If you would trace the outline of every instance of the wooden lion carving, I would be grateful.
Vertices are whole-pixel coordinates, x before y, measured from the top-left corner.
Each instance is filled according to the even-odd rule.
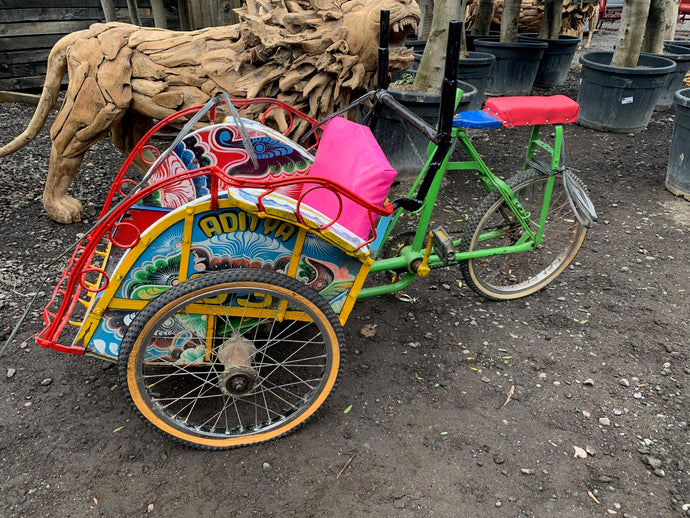
[[[232,98],[276,97],[293,105],[317,119],[349,104],[354,94],[374,88],[380,9],[390,9],[391,31],[390,71],[405,70],[413,60],[412,51],[402,46],[406,35],[417,28],[420,12],[415,0],[267,0],[248,0],[246,6],[238,10],[241,22],[237,25],[204,29],[192,32],[177,32],[118,23],[95,24],[88,29],[68,35],[55,44],[49,57],[46,79],[37,109],[26,130],[11,142],[0,149],[0,158],[21,149],[39,134],[57,100],[64,71],[69,73],[69,82],[63,105],[51,129],[51,155],[43,197],[44,206],[50,217],[59,222],[70,223],[82,219],[82,204],[66,193],[87,150],[109,132],[116,146],[127,153],[151,126],[151,119],[161,119],[180,109],[204,103],[218,92],[227,91]]]

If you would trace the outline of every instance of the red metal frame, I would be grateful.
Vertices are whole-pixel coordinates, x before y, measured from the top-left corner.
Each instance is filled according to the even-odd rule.
[[[359,247],[364,247],[376,239],[375,217],[390,215],[393,209],[389,202],[382,208],[366,201],[350,190],[328,179],[307,176],[277,179],[254,180],[250,178],[229,176],[217,166],[207,166],[165,178],[124,197],[118,204],[112,204],[117,194],[122,195],[122,187],[133,180],[124,178],[137,155],[142,158],[142,151],[151,147],[149,141],[160,129],[173,122],[198,112],[203,106],[195,106],[181,111],[166,118],[149,130],[126,159],[115,179],[99,216],[99,223],[79,241],[43,313],[44,327],[39,333],[36,340],[39,345],[67,353],[84,354],[86,348],[82,345],[66,345],[59,343],[60,337],[79,303],[85,308],[89,305],[88,292],[96,293],[107,288],[109,280],[103,268],[91,265],[95,254],[105,257],[107,245],[122,249],[131,249],[139,243],[140,231],[131,224],[127,231],[137,234],[128,244],[112,239],[113,230],[122,224],[119,220],[138,202],[162,187],[206,175],[210,180],[211,206],[214,211],[218,204],[219,186],[221,182],[236,188],[253,188],[265,190],[259,197],[259,209],[263,211],[263,197],[286,185],[309,184],[328,189],[336,195],[342,208],[342,195],[368,210],[373,236]],[[241,110],[252,104],[266,103],[271,105],[260,120],[265,121],[267,112],[277,109],[285,109],[290,115],[290,127],[286,132],[292,129],[294,115],[309,122],[313,126],[318,122],[281,101],[265,98],[231,101]],[[94,272],[101,273],[100,285],[92,285],[85,281],[86,274]],[[301,213],[302,199],[306,193],[302,193],[297,201],[296,216],[300,224],[307,225]],[[331,222],[318,228],[309,227],[316,231],[324,231],[334,224],[340,215],[340,211]],[[215,114],[213,109],[209,114],[209,121],[213,123]]]

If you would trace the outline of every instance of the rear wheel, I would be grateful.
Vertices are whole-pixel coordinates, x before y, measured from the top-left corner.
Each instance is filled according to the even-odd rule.
[[[181,283],[149,303],[135,318],[124,339],[119,354],[120,379],[129,400],[139,414],[159,431],[187,445],[204,449],[224,449],[266,441],[293,432],[317,411],[336,384],[341,361],[340,346],[344,341],[342,329],[336,316],[326,301],[303,283],[274,272],[244,269],[204,274]]]
[[[499,254],[467,260],[461,263],[461,269],[466,282],[478,293],[492,299],[511,299],[526,296],[544,287],[563,271],[574,258],[584,239],[587,229],[576,216],[565,190],[562,175],[556,174],[543,232],[543,241],[539,247],[521,253]],[[498,191],[494,189],[482,202],[467,224],[462,240],[461,248],[463,252],[505,247],[516,244],[523,236],[524,230]],[[517,174],[506,182],[527,212],[531,214],[531,227],[536,233],[549,176],[531,169]],[[587,191],[582,181],[571,175],[577,187]]]

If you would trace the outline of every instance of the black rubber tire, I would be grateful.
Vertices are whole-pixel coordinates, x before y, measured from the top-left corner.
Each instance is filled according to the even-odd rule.
[[[239,269],[204,274],[180,283],[152,301],[135,317],[124,338],[119,353],[119,375],[126,397],[140,416],[158,431],[179,442],[199,449],[227,449],[271,440],[293,432],[313,416],[337,384],[342,358],[340,349],[345,340],[339,320],[325,299],[299,281],[274,272],[248,269]],[[242,392],[229,392],[228,376],[237,370],[237,363],[230,369],[222,361],[220,351],[237,350],[238,343],[252,352],[243,357],[253,376]],[[178,342],[192,354],[184,356],[171,346]],[[166,348],[155,348],[156,341]]]
[[[587,229],[575,216],[566,194],[561,173],[557,173],[543,235],[542,247],[521,253],[502,254],[462,261],[460,265],[465,281],[476,292],[490,299],[497,300],[515,299],[534,293],[547,285],[569,265],[582,245]],[[465,252],[510,245],[522,234],[523,229],[515,220],[511,211],[498,191],[494,190],[486,196],[469,220],[462,237],[461,251]],[[543,188],[549,176],[529,168],[517,174],[506,182],[527,210],[535,219],[533,227],[537,226],[544,194]],[[502,227],[505,231],[501,235],[482,241],[478,239],[489,227],[493,232]],[[573,180],[586,193],[586,188],[580,179],[572,175]]]

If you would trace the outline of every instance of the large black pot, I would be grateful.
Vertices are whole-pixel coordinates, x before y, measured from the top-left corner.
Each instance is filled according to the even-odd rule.
[[[473,34],[469,31],[466,31],[465,35],[466,37],[466,46],[467,50],[471,52],[476,50],[475,43],[476,39],[493,39],[498,40],[500,36],[500,31],[490,31],[488,35],[481,35]]]
[[[402,175],[415,175],[420,172],[426,160],[426,151],[430,141],[409,124],[404,124],[399,116],[390,110],[384,110],[373,133],[392,166]],[[389,90],[390,94],[398,101],[433,126],[437,124],[440,106],[440,95]],[[464,92],[458,107],[457,112],[468,110],[471,102],[477,92],[475,86],[458,80],[458,85]]]
[[[543,42],[532,42],[520,41],[515,43],[495,41],[488,39],[476,39],[475,44],[476,51],[493,54],[496,58],[485,91],[487,95],[526,95],[531,91],[540,63],[542,56],[548,45]]]
[[[676,44],[679,42],[672,40],[668,40],[664,42],[664,51],[673,54],[690,54],[690,46],[680,45]]]
[[[665,40],[663,45],[669,44],[690,48],[690,40]]]
[[[484,93],[491,74],[492,68],[496,58],[493,54],[478,52],[468,52],[468,57],[459,59],[457,78],[460,80],[470,84],[476,88],[477,92],[470,102],[468,109],[473,110],[481,109],[484,99]]]
[[[530,34],[519,35],[519,39],[526,41],[533,40],[531,41],[545,42],[548,46],[545,50],[540,62],[539,67],[534,82],[534,87],[545,88],[549,88],[555,86],[562,85],[565,81],[574,56],[581,39],[577,36],[559,35],[559,39],[544,39],[538,38],[538,34]]]
[[[610,66],[613,52],[592,52],[579,57],[582,65],[581,78],[577,101],[580,106],[578,124],[598,130],[614,132],[635,132],[645,129],[668,79],[669,74],[675,70],[676,63],[660,55],[641,54],[636,68]]]
[[[661,95],[655,107],[655,110],[669,110],[673,105],[675,92],[683,87],[683,79],[690,69],[690,47],[686,47],[687,52],[681,53],[657,54],[676,63],[676,70],[669,75],[666,87],[662,91]],[[684,48],[673,45],[670,45],[671,48]]]
[[[493,54],[474,52],[468,52],[468,58],[459,58],[457,79],[467,82],[477,89],[477,94],[473,97],[468,109],[471,110],[481,109],[484,99],[484,92],[491,73],[492,66],[496,58]],[[414,53],[414,61],[405,72],[393,74],[392,78],[394,82],[402,78],[404,74],[414,75],[418,69],[423,54]]]
[[[408,40],[404,42],[404,46],[412,48],[414,53],[423,53],[425,47],[427,42],[427,40]]]
[[[665,184],[668,190],[677,195],[681,196],[690,201],[690,87],[675,92],[675,121],[673,135],[669,155],[666,180]]]

